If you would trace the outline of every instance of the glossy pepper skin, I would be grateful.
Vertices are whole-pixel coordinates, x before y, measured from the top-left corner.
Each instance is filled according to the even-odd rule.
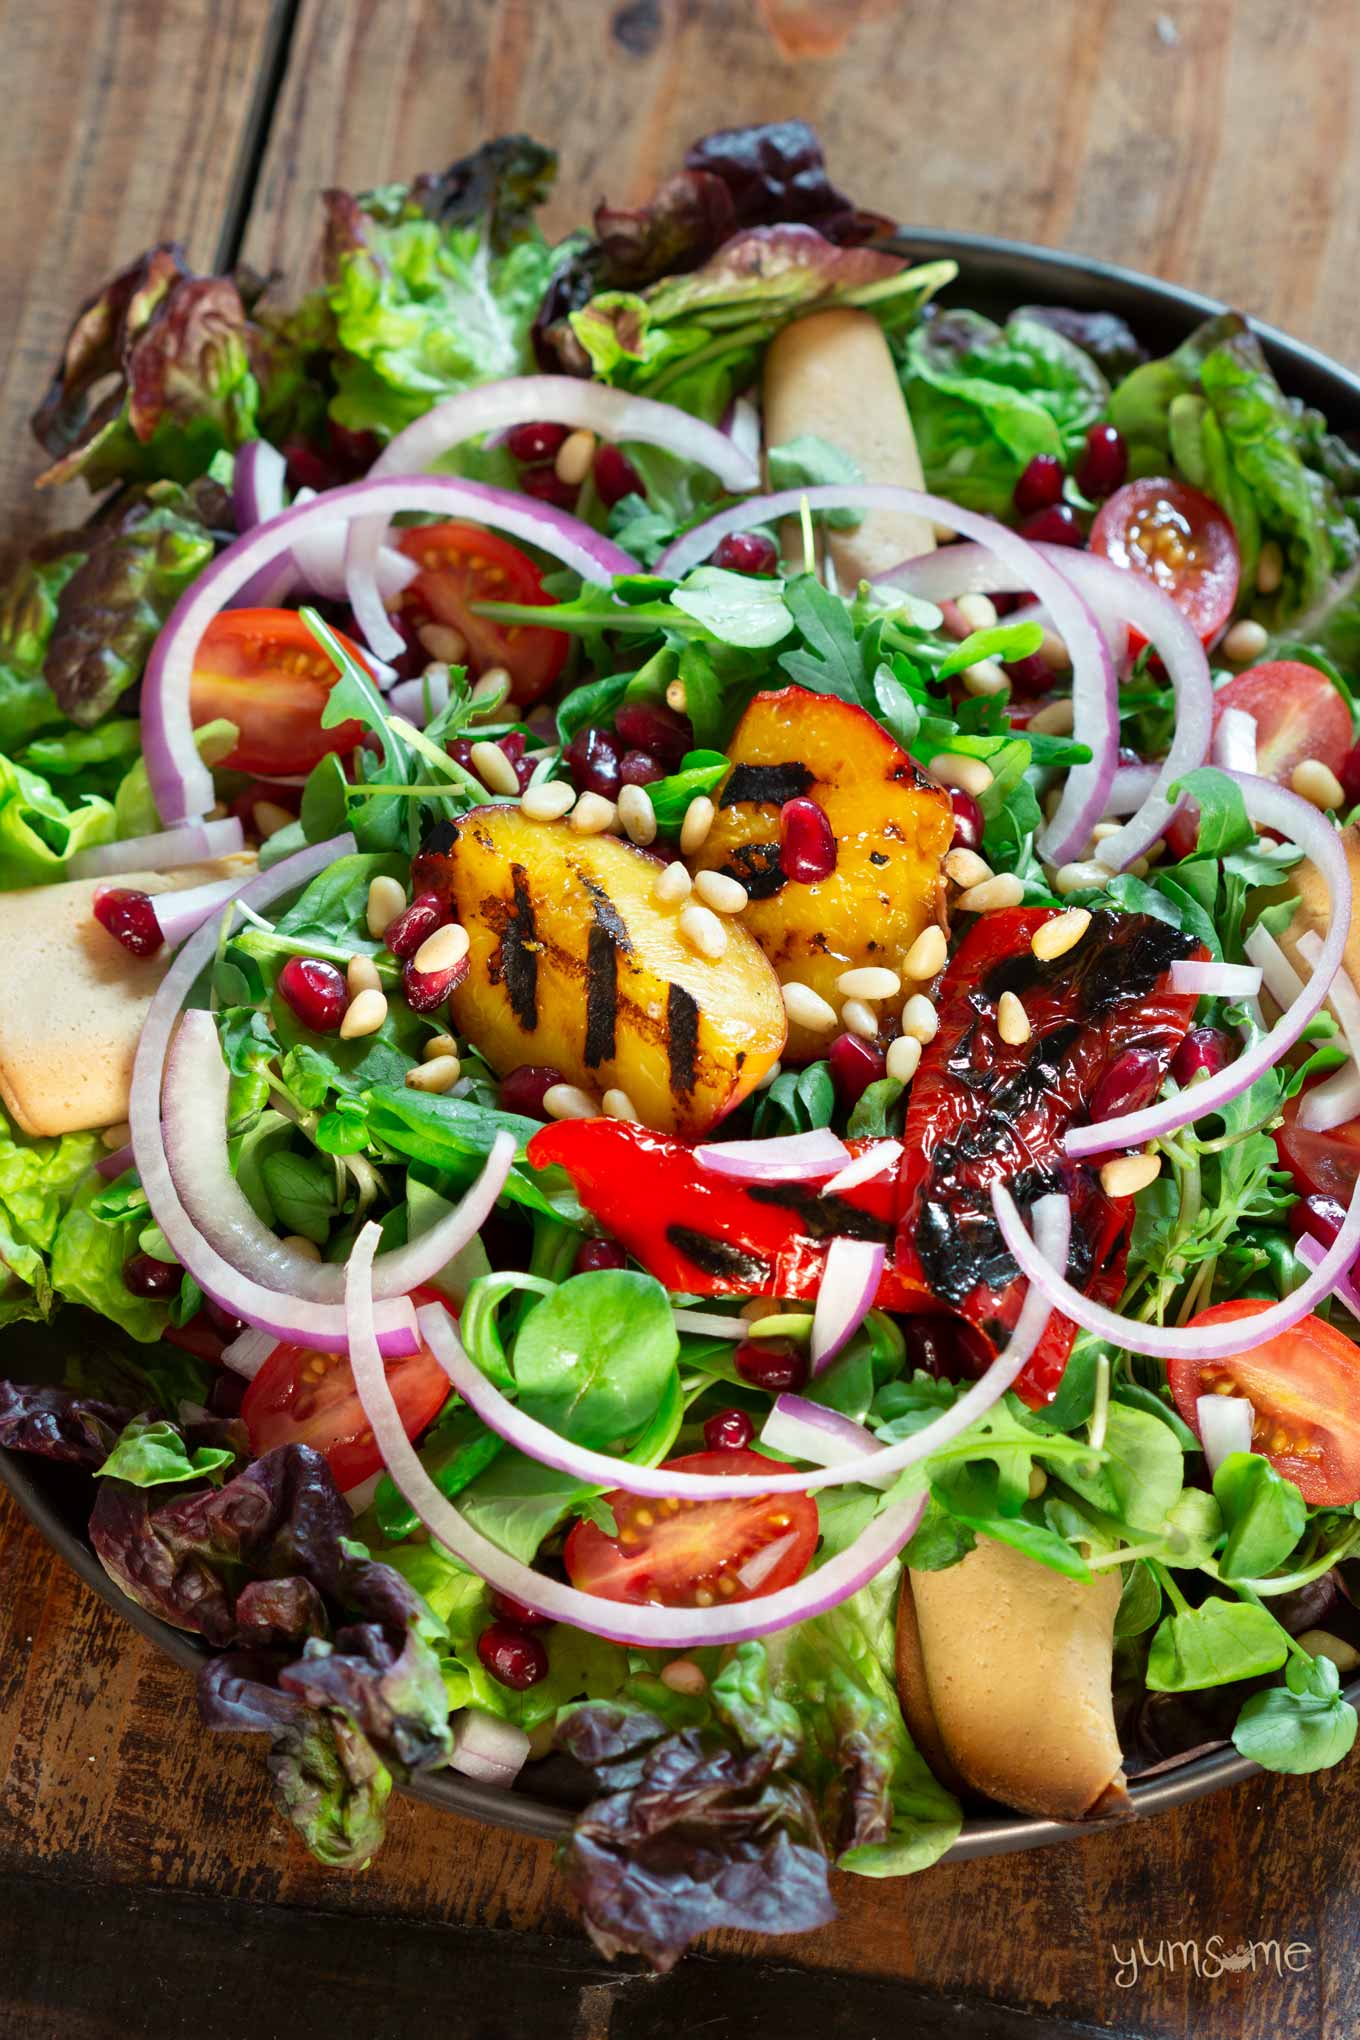
[[[1080,944],[1047,964],[1034,957],[1030,941],[1052,910],[1014,909],[980,917],[963,940],[940,987],[938,1030],[913,1081],[899,1167],[830,1199],[818,1195],[819,1179],[793,1184],[740,1184],[701,1168],[690,1145],[618,1120],[564,1121],[545,1127],[529,1144],[531,1162],[564,1166],[584,1204],[667,1288],[697,1294],[815,1296],[830,1239],[838,1234],[879,1241],[890,1248],[876,1303],[910,1315],[953,1313],[974,1329],[993,1353],[1013,1329],[1026,1288],[1000,1238],[988,1193],[994,1180],[1008,1180],[1023,1209],[1052,1188],[1070,1196],[1073,1219],[1069,1277],[1106,1301],[1118,1300],[1133,1204],[1104,1196],[1096,1169],[1064,1157],[1062,1135],[1082,1119],[1102,1074],[1130,1048],[1146,1049],[1165,1067],[1190,1022],[1195,1000],[1169,992],[1171,962],[1202,953],[1180,930],[1146,916],[1097,914]],[[1032,1407],[1055,1394],[1076,1329],[1069,1320],[1055,1316],[1017,1386]],[[1018,1047],[1001,1042],[996,1008],[1005,990],[1017,993],[1031,1022],[1031,1039]],[[851,1141],[855,1156],[876,1143]]]

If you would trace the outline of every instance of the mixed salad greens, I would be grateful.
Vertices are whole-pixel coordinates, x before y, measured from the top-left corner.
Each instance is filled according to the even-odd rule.
[[[195,277],[174,246],[150,250],[83,308],[34,423],[54,484],[84,478],[95,514],[33,550],[0,602],[0,902],[13,983],[0,997],[0,1443],[88,1470],[93,1548],[128,1595],[209,1645],[199,1696],[209,1726],[265,1736],[278,1801],[323,1861],[366,1862],[393,1782],[445,1766],[506,1787],[549,1762],[583,1787],[563,1862],[597,1943],[666,1964],[715,1924],[794,1932],[831,1917],[827,1867],[892,1877],[938,1861],[978,1797],[1073,1820],[1127,1812],[1126,1779],[1222,1741],[1282,1772],[1335,1764],[1355,1741],[1360,1527],[1360,953],[1349,935],[1360,791],[1360,452],[1280,388],[1251,326],[1226,312],[1157,360],[1117,316],[1038,305],[984,318],[949,262],[914,266],[828,179],[814,135],[797,122],[704,138],[650,204],[550,245],[535,223],[555,159],[524,136],[493,141],[437,178],[327,198],[326,282],[288,313],[251,276]]]

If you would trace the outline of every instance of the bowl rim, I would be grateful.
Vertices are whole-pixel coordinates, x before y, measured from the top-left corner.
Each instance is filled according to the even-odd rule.
[[[955,260],[960,273],[948,293],[1016,303],[1076,304],[1120,313],[1142,338],[1155,334],[1172,346],[1201,320],[1231,309],[1220,300],[1119,264],[1025,241],[903,223],[876,245],[920,261]],[[44,1539],[103,1601],[185,1670],[193,1673],[211,1653],[205,1643],[170,1626],[135,1603],[109,1578],[86,1537],[73,1530],[45,1485],[39,1463],[0,1448],[0,1480]],[[572,1811],[518,1787],[508,1791],[446,1771],[412,1779],[397,1789],[428,1804],[500,1827],[560,1840],[572,1826]],[[1249,321],[1286,389],[1331,413],[1340,405],[1360,428],[1360,376],[1307,343],[1255,317]],[[1257,1765],[1226,1744],[1129,1783],[1133,1814],[1148,1817],[1261,1774]],[[999,1811],[965,1819],[960,1835],[941,1861],[956,1861],[1024,1850],[1089,1835],[1115,1823],[1060,1821]],[[1349,1700],[1360,1700],[1359,1677],[1344,1689]]]

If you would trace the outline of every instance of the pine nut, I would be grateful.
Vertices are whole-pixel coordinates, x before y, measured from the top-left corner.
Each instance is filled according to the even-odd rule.
[[[755,1085],[756,1092],[762,1092],[768,1090],[774,1083],[782,1072],[782,1063],[777,1059]]]
[[[934,522],[932,528],[936,543],[941,546],[946,546],[954,542],[958,538],[958,533],[954,528],[939,522]]]
[[[1096,845],[1114,835],[1119,833],[1124,825],[1118,821],[1108,820],[1097,823],[1092,831],[1091,844]]]
[[[716,811],[712,800],[704,795],[699,795],[690,802],[683,819],[680,834],[680,847],[683,854],[692,855],[700,848],[707,837],[714,821]]]
[[[612,829],[617,821],[617,809],[614,802],[592,791],[586,791],[578,797],[568,816],[569,829],[580,835],[595,835]]]
[[[902,987],[898,973],[881,966],[862,966],[849,969],[841,973],[837,980],[837,990],[845,997],[866,1000],[877,1000],[895,997]]]
[[[446,664],[461,664],[466,656],[467,644],[463,636],[454,628],[436,623],[427,623],[419,628],[417,635],[422,648],[434,659]]]
[[[875,1039],[879,1031],[878,1017],[871,1007],[857,999],[848,999],[842,1004],[840,1017],[842,1024],[849,1033],[864,1039]]]
[[[1336,775],[1322,760],[1307,757],[1296,766],[1291,776],[1291,788],[1294,793],[1322,810],[1339,809],[1345,800],[1344,790]]]
[[[575,790],[567,781],[545,781],[529,785],[520,797],[520,809],[529,820],[544,822],[560,819],[570,811],[576,800]]]
[[[369,934],[376,940],[381,940],[387,929],[408,904],[405,889],[398,880],[389,876],[378,876],[371,881],[368,892],[366,914],[366,923]]]
[[[1039,655],[1054,673],[1058,673],[1070,670],[1071,664],[1070,654],[1064,640],[1050,629],[1045,628],[1039,651]]]
[[[412,960],[413,968],[418,972],[428,974],[443,972],[456,967],[469,954],[470,940],[467,930],[458,923],[449,923],[435,930],[417,949]]]
[[[983,883],[994,876],[991,868],[982,857],[970,849],[959,847],[950,851],[944,859],[943,868],[947,877],[960,887],[967,888]]]
[[[903,961],[903,970],[906,977],[919,981],[933,979],[944,966],[947,959],[948,947],[945,932],[935,924],[923,929],[909,948]]]
[[[1282,583],[1284,567],[1283,552],[1277,541],[1270,539],[1262,544],[1259,552],[1256,573],[1256,587],[1261,594],[1269,594],[1277,591]]]
[[[658,830],[657,819],[649,796],[643,786],[630,784],[621,787],[617,803],[618,816],[629,839],[639,847],[646,847],[655,840]]]
[[[718,915],[702,904],[690,903],[681,909],[678,924],[682,938],[699,954],[711,960],[716,960],[726,953],[728,942],[727,930]]]
[[[782,994],[787,1016],[792,1024],[817,1032],[831,1032],[838,1026],[838,1017],[833,1007],[810,986],[798,981],[783,983]]]
[[[490,792],[518,797],[519,785],[514,766],[499,745],[486,740],[481,740],[471,745],[470,760],[473,770]]]
[[[665,692],[666,704],[677,714],[687,714],[688,701],[686,685],[683,680],[676,678],[667,685]]]
[[[109,1152],[114,1152],[130,1143],[131,1137],[130,1124],[125,1121],[116,1123],[105,1129],[101,1135],[101,1143]]]
[[[663,1667],[659,1674],[660,1681],[670,1689],[680,1694],[697,1697],[707,1689],[708,1681],[706,1675],[700,1666],[692,1660],[679,1657]]]
[[[260,799],[253,804],[252,817],[256,831],[265,840],[292,824],[296,818],[285,807],[266,799]]]
[[[994,628],[998,621],[998,614],[992,599],[984,593],[967,593],[956,599],[955,607],[968,627],[970,633]]]
[[[440,1034],[430,1038],[424,1044],[421,1051],[423,1060],[432,1061],[442,1057],[456,1057],[458,1053],[458,1045],[456,1040],[448,1034]]]
[[[282,1244],[291,1249],[300,1257],[310,1261],[319,1263],[322,1259],[321,1248],[314,1240],[298,1234],[284,1236]]]
[[[938,1031],[939,1023],[937,1009],[925,993],[916,993],[906,1000],[902,1010],[901,1023],[903,1033],[923,1044],[932,1040]]]
[[[1259,658],[1268,643],[1268,633],[1260,623],[1252,619],[1243,619],[1231,627],[1222,639],[1220,647],[1224,657],[1231,663],[1245,665]]]
[[[911,1082],[919,1067],[922,1053],[921,1041],[908,1033],[895,1038],[889,1045],[886,1054],[886,1074],[898,1082],[904,1084]]]
[[[1010,908],[1021,904],[1024,894],[1023,884],[1013,873],[1001,874],[969,888],[961,894],[957,904],[965,911],[980,913]]]
[[[369,988],[361,991],[348,1007],[340,1027],[341,1038],[348,1039],[363,1037],[379,1030],[387,1017],[388,1003],[383,991]]]
[[[642,1117],[626,1092],[619,1088],[610,1088],[603,1095],[603,1109],[605,1115],[616,1119],[640,1123]]]
[[[755,1297],[742,1305],[738,1314],[743,1321],[750,1325],[766,1322],[784,1314],[781,1300],[773,1297]]]
[[[1103,890],[1112,875],[1106,866],[1094,860],[1072,862],[1059,867],[1053,875],[1053,890],[1061,897],[1077,891],[1093,889]]]
[[[584,481],[592,466],[596,449],[596,438],[594,433],[586,428],[571,432],[559,449],[554,464],[556,479],[569,486],[578,486]]]
[[[1031,940],[1031,951],[1038,961],[1054,960],[1071,950],[1083,937],[1091,924],[1091,913],[1080,907],[1070,909],[1041,925],[1035,932]]]
[[[548,1087],[543,1098],[543,1108],[552,1119],[587,1119],[599,1116],[599,1104],[579,1086],[564,1082]]]
[[[1032,1031],[1028,1016],[1022,1003],[1013,991],[1007,990],[1001,994],[997,1011],[997,1030],[1002,1041],[1009,1045],[1022,1045],[1030,1039]]]
[[[674,861],[658,874],[653,887],[654,898],[665,904],[677,904],[690,894],[692,887],[692,879],[685,865],[678,861]]]
[[[1043,734],[1064,735],[1072,732],[1074,725],[1074,706],[1070,697],[1061,697],[1056,700],[1046,704],[1031,715],[1027,727],[1037,733]]]
[[[1154,1182],[1161,1172],[1161,1156],[1141,1153],[1117,1157],[1104,1164],[1099,1172],[1102,1188],[1107,1196],[1113,1199],[1134,1196]]]
[[[718,913],[730,916],[741,912],[749,903],[749,896],[745,887],[737,880],[718,870],[708,869],[695,874],[694,891],[699,900]]]
[[[356,953],[349,960],[346,970],[346,983],[351,1000],[364,990],[381,990],[381,979],[374,960],[367,955]]]
[[[936,755],[927,768],[931,776],[941,785],[957,788],[978,798],[994,783],[991,769],[980,759],[964,755],[944,752]]]
[[[472,690],[471,703],[474,712],[490,702],[503,700],[510,692],[513,682],[508,669],[503,666],[491,666],[481,674]]]
[[[451,1055],[440,1055],[425,1061],[419,1066],[407,1071],[405,1079],[406,1086],[426,1093],[443,1094],[450,1090],[460,1077],[461,1067],[458,1057]]]
[[[961,676],[965,691],[976,697],[993,697],[1007,692],[1010,683],[1000,663],[994,659],[985,659],[964,669]]]

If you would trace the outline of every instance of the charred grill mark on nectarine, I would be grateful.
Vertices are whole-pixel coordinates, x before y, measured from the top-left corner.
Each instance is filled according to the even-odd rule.
[[[503,927],[498,955],[499,970],[516,1020],[526,1032],[533,1033],[538,1026],[538,942],[535,912],[526,868],[514,863],[511,868],[514,906]]]
[[[698,1041],[699,1008],[694,998],[682,987],[672,982],[668,985],[666,1033],[669,1075],[672,1092],[677,1096],[689,1096],[695,1088]]]
[[[734,764],[719,802],[721,808],[734,807],[745,803],[783,805],[786,801],[803,796],[814,783],[814,773],[799,759],[785,762],[754,764]]]

